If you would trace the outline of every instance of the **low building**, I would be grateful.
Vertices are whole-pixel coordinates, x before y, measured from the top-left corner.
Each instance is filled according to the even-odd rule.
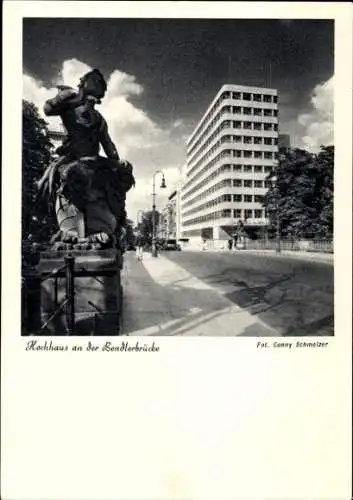
[[[62,125],[58,124],[54,125],[50,124],[48,129],[48,133],[50,141],[52,144],[54,148],[54,153],[55,155],[55,150],[62,144],[64,139],[66,138],[66,134],[64,129]]]

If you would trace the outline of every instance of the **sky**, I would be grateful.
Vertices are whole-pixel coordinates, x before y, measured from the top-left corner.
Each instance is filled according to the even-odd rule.
[[[108,90],[103,102],[98,108],[107,121],[110,134],[121,156],[133,163],[136,185],[127,195],[127,216],[135,221],[138,210],[150,210],[152,203],[152,173],[162,168],[168,188],[162,191],[157,187],[157,209],[161,209],[180,178],[182,168],[186,159],[186,141],[222,85],[226,83],[276,88],[279,92],[280,133],[290,134],[292,145],[316,152],[321,145],[333,144],[334,22],[329,20],[145,19],[33,19],[23,19],[23,98],[35,103],[41,113],[45,100],[54,96],[56,84],[63,83],[76,87],[81,76],[91,68],[99,68],[108,80]]]

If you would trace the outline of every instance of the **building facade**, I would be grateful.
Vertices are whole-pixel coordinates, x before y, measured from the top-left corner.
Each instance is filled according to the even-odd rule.
[[[65,130],[61,124],[55,124],[55,126],[51,124],[50,124],[48,129],[48,133],[50,141],[54,147],[54,154],[57,147],[59,147],[62,143],[66,136]]]
[[[158,237],[164,239],[177,239],[178,237],[178,191],[179,190],[175,189],[168,198],[168,202],[161,212],[159,225],[158,232]]]
[[[284,151],[290,149],[291,145],[290,139],[290,135],[288,134],[279,134],[278,141],[279,150],[283,150]]]
[[[278,157],[278,94],[276,89],[239,86],[235,85],[224,85],[219,91],[187,142],[187,153],[186,176],[182,187],[180,199],[181,211],[181,236],[199,242],[206,239],[221,240],[228,239],[238,222],[242,221],[248,231],[267,226],[268,222],[263,205],[263,198],[269,186],[268,175],[277,165]]]

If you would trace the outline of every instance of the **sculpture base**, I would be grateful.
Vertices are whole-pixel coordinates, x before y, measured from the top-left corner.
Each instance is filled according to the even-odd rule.
[[[122,289],[120,281],[120,270],[122,266],[122,256],[115,250],[104,250],[87,252],[73,251],[47,252],[42,254],[41,259],[37,267],[41,277],[41,335],[119,335],[122,309]],[[71,257],[73,263],[71,275],[68,275],[67,257]],[[72,285],[70,289],[69,281]]]

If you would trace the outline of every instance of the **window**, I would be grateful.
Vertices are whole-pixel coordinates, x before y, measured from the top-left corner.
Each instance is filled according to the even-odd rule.
[[[273,130],[276,131],[278,131],[278,124],[274,124],[273,126]]]
[[[234,150],[234,152],[233,152],[235,157],[241,157],[241,151],[239,150]]]
[[[278,138],[274,138],[273,140],[273,144],[276,145],[278,145]]]
[[[252,218],[252,213],[254,212],[250,209],[246,209],[245,211],[244,209],[244,217],[245,219]]]
[[[250,101],[251,99],[251,94],[249,93],[243,93],[243,100],[247,100]]]
[[[257,203],[261,203],[262,205],[264,198],[262,195],[255,195],[254,200]]]
[[[233,186],[236,187],[241,187],[242,185],[242,180],[240,179],[234,179],[233,182]]]
[[[233,201],[231,199],[231,195],[225,194],[227,195],[223,195],[222,200],[224,202],[229,202]]]
[[[244,195],[244,202],[247,203],[251,203],[252,201],[252,197],[253,199],[252,195]]]
[[[233,201],[236,202],[241,202],[242,200],[242,195],[240,194],[235,194],[237,195],[233,195]]]
[[[273,102],[276,103],[278,102],[278,96],[273,96]]]
[[[261,165],[255,165],[254,168],[254,172],[257,173],[262,173],[263,170]]]
[[[254,157],[258,159],[262,159],[262,152],[260,151],[255,151],[254,153]]]
[[[262,138],[260,137],[254,137],[254,144],[262,144]]]
[[[261,94],[253,94],[253,101],[260,102],[262,101],[262,97]]]
[[[265,180],[265,186],[266,188],[270,188],[271,186],[271,181],[269,180]]]
[[[254,108],[253,112],[254,116],[262,116],[262,109],[258,108]]]
[[[265,137],[264,140],[264,144],[267,145],[272,145],[272,139],[270,138]]]
[[[241,99],[241,93],[239,92],[233,92],[232,94],[232,98],[235,99]]]
[[[264,123],[264,129],[265,131],[269,131],[272,130],[272,124],[270,123]]]
[[[273,110],[273,116],[276,117],[278,116],[278,110]]]
[[[233,171],[240,172],[242,171],[242,165],[240,164],[235,164],[233,167]]]
[[[246,144],[251,144],[252,142],[252,137],[246,136],[244,136],[244,138],[243,142]]]
[[[264,168],[264,172],[267,173],[273,172],[272,171],[272,167],[270,166],[265,166]]]
[[[241,107],[237,106],[234,106],[233,108],[233,112],[237,114],[240,114],[241,112]]]
[[[227,210],[222,210],[222,217],[231,217],[231,210],[229,209],[225,209]]]
[[[260,123],[256,123],[256,121],[253,125],[254,130],[262,130],[262,124]]]
[[[270,109],[264,109],[264,116],[267,117],[272,116],[272,110]]]
[[[262,210],[255,210],[254,213],[255,218],[259,218],[258,219],[262,217]]]
[[[255,180],[254,183],[254,187],[257,188],[262,188],[263,186],[263,181],[259,180]]]
[[[251,108],[247,107],[244,107],[243,110],[243,114],[246,115],[251,115]]]
[[[241,218],[241,209],[236,209],[233,211],[234,217],[235,218]]]
[[[272,102],[272,98],[271,97],[273,96],[267,95],[263,95],[263,102],[267,103],[271,103]]]
[[[241,128],[241,122],[239,121],[234,121],[233,124],[234,128]]]
[[[271,152],[265,152],[264,154],[264,158],[267,159],[272,159],[273,157],[273,153]]]
[[[245,187],[251,188],[252,186],[252,182],[254,181],[250,180],[244,180],[244,187]]]
[[[242,138],[241,136],[232,136],[234,137],[234,141],[238,143],[240,143]]]
[[[244,165],[244,172],[252,172],[252,166],[250,165]]]
[[[252,151],[243,151],[243,154],[244,158],[251,158],[252,156]]]
[[[246,129],[251,129],[252,127],[251,128],[252,123],[250,122],[244,122],[243,124],[243,128]]]

